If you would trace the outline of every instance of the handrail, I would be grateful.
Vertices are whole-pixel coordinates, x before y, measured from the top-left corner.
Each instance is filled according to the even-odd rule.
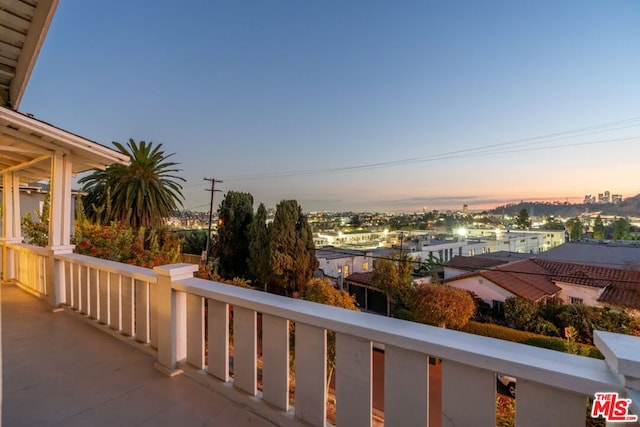
[[[54,256],[54,259],[70,262],[81,266],[97,268],[103,271],[118,274],[135,279],[151,282],[156,282],[157,278],[157,274],[152,269],[123,263],[115,261],[107,260],[79,254],[71,253],[66,254],[58,254]]]
[[[515,343],[372,314],[348,310],[302,300],[294,299],[196,278],[190,278],[172,282],[172,289],[242,307],[249,309],[384,344],[419,352],[423,354],[525,379],[562,389],[589,395],[602,390],[610,390],[622,392],[623,388],[618,379],[609,369],[604,361]]]

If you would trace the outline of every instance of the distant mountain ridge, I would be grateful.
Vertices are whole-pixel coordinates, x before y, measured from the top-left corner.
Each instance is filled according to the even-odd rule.
[[[562,204],[545,202],[522,202],[515,204],[510,204],[497,207],[488,212],[498,214],[516,215],[521,209],[527,209],[531,216],[545,216],[568,217],[574,217],[584,213],[591,213],[598,212],[602,215],[627,216],[630,217],[640,217],[640,194],[627,198],[618,204],[574,204],[566,203]]]

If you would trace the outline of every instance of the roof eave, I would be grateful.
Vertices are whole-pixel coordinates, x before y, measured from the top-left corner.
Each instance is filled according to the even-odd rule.
[[[17,110],[21,101],[28,82],[40,51],[45,39],[51,23],[59,2],[59,0],[39,0],[22,48],[16,66],[15,75],[9,86],[9,101],[12,109]]]

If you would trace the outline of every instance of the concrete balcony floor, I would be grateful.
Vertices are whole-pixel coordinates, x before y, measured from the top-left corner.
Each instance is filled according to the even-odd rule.
[[[44,301],[30,295],[15,286],[5,285],[1,289],[2,309],[2,353],[3,384],[2,425],[7,426],[207,426],[273,426],[270,422],[204,386],[184,376],[168,378],[153,368],[154,359],[149,355],[75,318],[69,313],[53,313]]]

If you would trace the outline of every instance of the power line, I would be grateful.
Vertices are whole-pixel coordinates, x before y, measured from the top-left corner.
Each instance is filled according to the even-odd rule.
[[[509,153],[514,151],[486,151],[487,154],[483,154],[482,151],[494,148],[511,146],[518,147],[543,144],[565,139],[574,138],[633,127],[640,125],[640,116],[627,119],[579,128],[572,130],[548,134],[540,136],[513,140],[505,142],[458,150],[432,155],[351,166],[279,173],[274,173],[232,176],[226,179],[236,181],[275,178],[320,175],[396,166],[407,164],[464,157],[468,154],[476,155]],[[586,145],[613,142],[618,142],[629,139],[621,138],[572,144],[558,145],[547,147],[539,147],[531,150],[559,148],[569,146]]]

